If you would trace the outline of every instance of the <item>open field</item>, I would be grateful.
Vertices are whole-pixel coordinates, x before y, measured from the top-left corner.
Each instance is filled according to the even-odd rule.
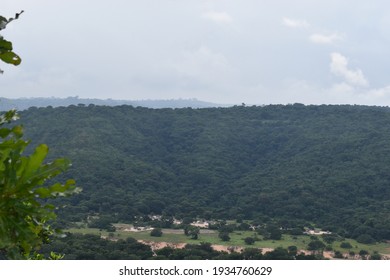
[[[281,247],[286,248],[289,246],[296,246],[300,250],[307,250],[307,244],[311,241],[310,236],[304,235],[299,236],[283,235],[281,240],[263,240],[262,235],[257,235],[252,231],[236,231],[230,234],[231,240],[226,242],[220,240],[217,231],[207,230],[201,230],[201,231],[197,240],[193,240],[183,234],[183,230],[171,229],[164,229],[162,237],[154,237],[150,236],[150,231],[141,231],[137,232],[123,231],[117,231],[111,234],[111,239],[125,239],[129,237],[149,242],[183,243],[194,244],[198,244],[202,242],[206,242],[215,245],[220,245],[228,247],[263,248],[274,248]],[[390,243],[380,243],[369,245],[359,243],[351,239],[346,239],[342,242],[348,242],[352,245],[352,249],[345,249],[340,247],[341,241],[335,241],[332,245],[333,251],[339,251],[344,254],[347,254],[352,251],[357,254],[358,254],[360,250],[365,250],[372,254],[376,252],[385,255],[390,255]],[[70,233],[95,234],[104,237],[109,237],[108,231],[91,228],[73,228],[68,230]],[[261,240],[252,245],[245,244],[244,239],[247,237],[256,237]]]

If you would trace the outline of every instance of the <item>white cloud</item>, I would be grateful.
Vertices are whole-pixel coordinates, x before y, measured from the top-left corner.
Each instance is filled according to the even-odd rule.
[[[202,14],[202,17],[206,18],[219,24],[228,24],[232,22],[233,20],[231,16],[226,12],[206,12]]]
[[[292,19],[285,17],[284,17],[282,21],[283,25],[284,25],[288,27],[295,28],[307,28],[311,25],[305,20],[302,20]]]
[[[344,36],[338,33],[334,33],[327,35],[317,33],[310,35],[310,41],[317,44],[333,44],[338,41],[342,41],[344,38]]]
[[[348,59],[344,56],[338,53],[332,53],[331,56],[330,71],[336,76],[344,78],[347,83],[354,86],[368,86],[369,84],[363,73],[360,69],[352,70],[348,68]]]

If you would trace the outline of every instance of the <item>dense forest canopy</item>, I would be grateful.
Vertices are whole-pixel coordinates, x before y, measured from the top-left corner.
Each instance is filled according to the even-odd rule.
[[[82,193],[63,202],[71,204],[59,215],[67,221],[77,221],[96,214],[108,216],[115,222],[132,222],[137,215],[164,214],[180,218],[197,217],[219,219],[251,219],[261,223],[274,222],[283,227],[292,228],[310,224],[354,238],[365,234],[377,240],[390,239],[390,109],[383,107],[353,106],[305,106],[301,104],[285,105],[196,109],[152,109],[128,106],[81,106],[32,108],[20,113],[26,129],[25,134],[34,144],[47,143],[53,157],[60,155],[69,158],[74,164],[66,175],[76,179],[83,188]]]

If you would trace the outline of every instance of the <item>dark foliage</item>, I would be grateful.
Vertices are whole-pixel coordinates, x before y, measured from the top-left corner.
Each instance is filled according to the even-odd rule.
[[[116,221],[131,222],[137,216],[155,213],[181,218],[205,217],[223,219],[251,219],[263,223],[271,221],[284,228],[301,229],[304,224],[313,223],[345,237],[371,237],[376,241],[390,239],[390,108],[355,106],[306,106],[295,104],[286,106],[243,107],[196,109],[151,109],[127,106],[110,107],[89,105],[52,108],[32,108],[21,113],[27,136],[35,143],[48,143],[53,157],[60,155],[69,158],[73,163],[72,170],[66,174],[75,179],[84,189],[83,193],[63,201],[71,205],[59,215],[68,221],[85,219],[88,215],[97,213],[111,216]]]
[[[281,248],[277,248],[273,251],[267,252],[263,255],[260,249],[252,248],[247,248],[240,252],[234,252],[230,253],[214,250],[210,243],[188,244],[182,249],[176,249],[169,247],[165,247],[154,252],[149,246],[139,243],[134,238],[128,238],[124,240],[111,241],[106,239],[103,239],[98,236],[89,234],[84,235],[78,234],[69,234],[64,238],[57,238],[50,243],[43,246],[41,253],[48,256],[51,251],[65,253],[64,259],[69,260],[73,259],[80,260],[149,260],[153,259],[162,260],[234,260],[260,260],[264,259],[268,260],[299,259],[316,259],[316,256],[300,254]]]
[[[162,230],[159,228],[155,228],[151,231],[150,235],[156,237],[161,237],[163,234]]]
[[[65,253],[65,259],[88,260],[110,260],[133,259],[138,260],[153,258],[153,253],[149,246],[139,243],[134,238],[128,238],[125,240],[119,240],[115,242],[100,238],[100,236],[89,234],[84,235],[78,234],[69,234],[68,232],[67,237],[59,239],[55,239],[51,244],[47,244],[42,247],[41,253],[48,255],[51,251]]]
[[[352,245],[348,242],[342,242],[340,245],[341,248],[350,249],[352,248]]]
[[[226,242],[230,240],[230,238],[229,233],[225,231],[220,231],[222,232],[219,232],[218,236],[221,240]]]
[[[323,250],[326,246],[323,242],[318,240],[313,240],[315,241],[312,241],[308,244],[308,248],[307,249],[312,251]]]
[[[247,245],[251,245],[255,243],[256,239],[255,241],[255,238],[251,237],[246,237],[244,240],[244,241]]]

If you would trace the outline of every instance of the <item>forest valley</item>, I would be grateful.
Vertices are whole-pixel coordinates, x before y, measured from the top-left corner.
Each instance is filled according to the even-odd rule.
[[[360,244],[376,244],[390,241],[390,108],[384,107],[337,105],[305,106],[301,104],[258,106],[237,106],[226,108],[182,109],[154,109],[124,105],[115,107],[78,104],[65,107],[30,108],[20,113],[26,136],[33,144],[46,143],[50,148],[49,158],[65,157],[71,160],[72,166],[62,178],[72,178],[84,189],[81,193],[61,200],[59,207],[57,226],[64,228],[75,228],[77,223],[109,231],[117,230],[114,225],[120,223],[157,228],[178,228],[191,233],[200,227],[191,224],[200,219],[219,222],[207,225],[210,230],[215,230],[222,240],[224,232],[246,231],[258,234],[262,240],[277,240],[285,235],[302,236],[305,231],[319,229],[330,233],[319,238],[333,237],[333,241],[344,239],[356,240]],[[313,238],[310,242],[319,241],[318,246],[323,249],[331,243]],[[76,233],[66,237],[74,242]],[[162,218],[156,220],[150,219],[154,214]],[[180,226],[174,223],[175,219],[181,221]]]

